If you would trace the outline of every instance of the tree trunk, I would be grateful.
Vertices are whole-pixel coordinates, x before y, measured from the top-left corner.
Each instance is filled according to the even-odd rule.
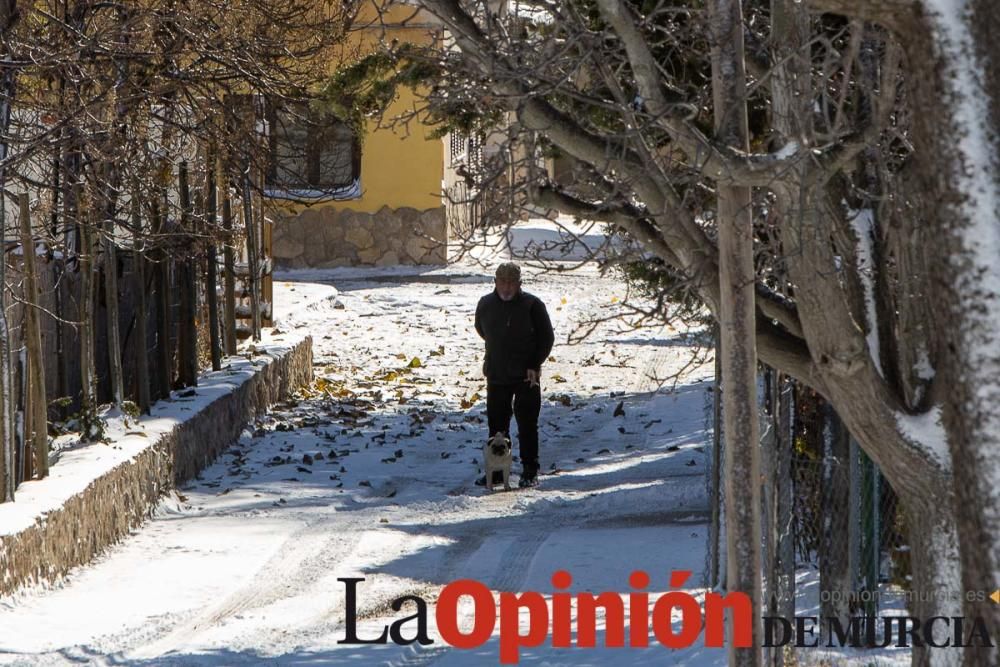
[[[712,460],[710,486],[710,505],[711,509],[709,574],[706,583],[710,587],[718,587],[723,583],[720,577],[720,558],[721,546],[720,541],[722,514],[722,490],[721,486],[723,429],[722,417],[721,376],[721,335],[717,324],[714,328],[715,349],[713,395],[713,421]]]
[[[107,306],[107,325],[109,365],[113,402],[116,407],[120,407],[124,399],[124,385],[122,363],[122,352],[119,322],[120,317],[117,266],[117,257],[116,242],[114,238],[114,221],[110,217],[106,219],[102,241],[104,248],[105,298]]]
[[[773,491],[775,498],[772,510],[772,520],[776,525],[776,551],[770,576],[774,589],[772,614],[786,618],[794,617],[796,586],[795,572],[793,460],[794,380],[787,379],[780,370],[775,372],[774,402],[775,453]],[[772,124],[782,142],[795,141],[805,143],[809,134],[808,124],[802,121],[808,102],[801,97],[809,89],[809,75],[802,72],[808,60],[801,57],[801,50],[809,38],[809,19],[807,14],[791,0],[771,0],[771,17],[772,87]],[[779,653],[772,662],[777,665],[784,663],[784,653]],[[787,283],[788,277],[783,270],[778,279],[782,284]],[[787,286],[779,291],[787,295]]]
[[[69,325],[63,322],[70,319],[67,315],[67,304],[69,292],[65,278],[68,274],[66,261],[68,254],[64,253],[64,259],[52,262],[56,323],[54,327],[55,336],[56,396],[60,398],[69,397],[71,393],[69,388],[71,373],[69,366],[70,355],[66,353]],[[62,169],[68,161],[64,140],[69,134],[65,128],[61,128],[53,145],[51,200],[51,236],[56,239],[61,234],[66,235],[60,223],[65,217],[64,209],[66,200],[60,197],[66,187]],[[66,84],[65,73],[59,73],[56,78],[56,105],[59,110],[64,109]],[[71,407],[61,401],[54,409],[58,420],[65,420],[71,412]]]
[[[169,399],[171,389],[173,370],[173,358],[171,337],[172,325],[171,319],[170,258],[166,249],[163,234],[166,213],[157,206],[154,213],[155,221],[155,230],[160,237],[158,241],[160,247],[156,249],[155,284],[157,307],[157,376],[158,398]]]
[[[796,585],[795,577],[793,513],[794,505],[792,459],[793,451],[792,430],[794,384],[781,373],[776,371],[775,394],[775,432],[776,452],[774,492],[775,496],[774,514],[777,533],[775,568],[771,575],[776,595],[775,614],[788,618],[794,617]]]
[[[912,558],[913,592],[911,603],[907,605],[910,613],[917,618],[928,619],[936,616],[955,617],[963,615],[962,600],[964,596],[960,578],[959,537],[955,522],[950,489],[942,488],[939,495],[934,494],[915,499],[901,496],[907,519]],[[914,667],[948,667],[963,664],[963,655],[966,664],[997,664],[979,662],[980,655],[990,653],[987,649],[913,647],[912,663]],[[952,633],[938,624],[935,628],[935,639],[938,644],[944,644]],[[970,618],[965,624],[964,633],[968,633],[972,626]],[[981,586],[964,590],[982,590]],[[995,643],[997,635],[991,635]]]
[[[727,558],[727,588],[750,595],[753,607],[753,647],[740,649],[730,644],[729,665],[761,665],[761,515],[759,441],[757,417],[755,311],[752,204],[750,188],[719,185],[718,190],[718,210],[723,412],[726,440],[724,470],[726,498]],[[749,151],[749,135],[746,97],[742,5],[740,0],[714,0],[709,4],[712,29],[713,89],[717,135],[722,142],[740,151]]]
[[[923,174],[938,204],[936,223],[930,230],[930,243],[938,249],[932,269],[935,310],[941,316],[938,329],[943,339],[940,379],[946,387],[943,416],[953,463],[953,481],[964,590],[985,592],[980,599],[965,599],[965,616],[983,618],[995,643],[1000,641],[1000,606],[987,597],[1000,588],[1000,434],[1000,218],[1000,170],[996,167],[1000,148],[1000,90],[1000,6],[993,0],[966,0],[950,8],[954,15],[927,14],[928,29],[937,46],[926,71],[935,73],[919,83],[917,95],[924,108],[936,110],[922,128],[928,146]],[[965,651],[965,664],[991,666],[1000,663],[1000,649],[976,648]]]
[[[11,353],[9,331],[6,316],[6,229],[4,216],[0,213],[0,503],[14,500],[16,481],[14,454],[14,433],[10,357]],[[15,93],[16,69],[12,66],[0,68],[0,163],[5,163],[8,155],[8,144],[2,139],[7,137]],[[17,21],[16,0],[0,0],[0,37],[6,37]],[[0,189],[7,187],[6,169],[0,167]]]
[[[150,381],[148,351],[148,333],[147,326],[148,310],[146,276],[146,259],[142,251],[142,222],[139,198],[137,191],[132,194],[132,219],[134,232],[133,251],[133,287],[136,298],[136,337],[134,347],[135,353],[137,393],[136,394],[137,404],[141,413],[149,415],[151,406],[150,393]]]
[[[16,484],[31,479],[33,474],[32,465],[32,458],[29,451],[29,440],[27,434],[28,425],[29,391],[29,378],[27,366],[26,350],[23,346],[16,355],[14,378],[15,395],[13,401],[15,407],[14,418],[15,444],[17,477]]]
[[[197,309],[196,305],[197,297],[196,278],[194,266],[197,254],[192,227],[191,205],[187,166],[185,162],[180,163],[178,177],[181,212],[181,232],[186,235],[184,249],[185,255],[179,259],[179,275],[181,302],[180,325],[180,359],[179,377],[181,386],[196,386],[198,373],[197,340]]]
[[[80,356],[81,402],[81,422],[83,429],[83,439],[88,440],[96,438],[100,432],[97,415],[96,379],[95,373],[94,310],[95,295],[94,282],[94,252],[93,231],[88,224],[82,224],[80,228],[81,247],[79,253],[79,261],[81,282],[80,303],[78,311]]]
[[[54,288],[53,293],[55,304],[55,314],[58,319],[54,326],[55,339],[56,393],[57,398],[70,397],[69,385],[71,373],[69,367],[69,359],[71,355],[66,354],[69,325],[62,320],[72,319],[67,316],[68,273],[65,259],[51,261]],[[70,407],[61,402],[54,408],[57,418],[64,421],[70,412]]]
[[[236,332],[235,285],[235,267],[233,229],[231,201],[228,184],[223,190],[222,215],[225,235],[224,258],[224,317],[225,351],[228,356],[236,354],[237,341]]]
[[[252,336],[253,341],[260,341],[261,330],[259,256],[259,237],[256,223],[253,212],[250,169],[248,165],[243,181],[242,198],[247,241],[248,267],[248,284],[250,296]]]
[[[773,388],[776,374],[772,368],[764,367],[761,372],[762,408],[758,414],[762,417],[760,423],[761,479],[762,510],[761,514],[762,536],[762,580],[763,584],[762,615],[766,616],[773,615],[777,603],[775,581],[772,576],[776,569],[777,542],[778,543],[774,508],[776,504],[775,484],[777,456],[776,420],[774,418]],[[775,667],[780,667],[782,648],[764,646],[762,652],[763,664]]]
[[[24,254],[25,298],[25,342],[27,362],[28,391],[26,395],[26,417],[25,434],[31,443],[34,472],[38,479],[48,476],[48,450],[47,405],[41,329],[37,307],[40,302],[36,271],[34,241],[32,236],[28,194],[22,193],[18,198],[21,227],[21,241]]]
[[[6,315],[6,305],[5,272],[2,267],[6,262],[6,254],[0,251],[0,445],[3,449],[0,453],[0,502],[13,501],[16,482],[14,452],[12,394],[10,360],[10,341]],[[4,236],[0,232],[0,242],[5,242]]]
[[[100,171],[104,172],[101,194],[105,217],[103,226],[102,243],[104,258],[106,314],[107,322],[109,369],[113,402],[116,408],[120,408],[125,398],[124,378],[122,363],[123,352],[120,333],[120,312],[119,303],[117,242],[115,237],[117,213],[122,177],[122,170],[117,160],[108,160]],[[126,135],[128,106],[124,98],[124,89],[129,77],[127,60],[115,59],[117,75],[114,85],[112,132],[109,137],[108,154],[112,154],[117,146],[124,142]],[[123,43],[128,43],[126,11],[119,7],[117,18],[119,22],[117,40]]]
[[[208,232],[208,237],[206,287],[206,298],[209,325],[211,361],[213,370],[217,371],[221,369],[221,346],[219,330],[219,307],[217,289],[217,247],[216,243],[217,215],[216,168],[214,151],[209,150],[205,160],[206,168],[206,212]]]

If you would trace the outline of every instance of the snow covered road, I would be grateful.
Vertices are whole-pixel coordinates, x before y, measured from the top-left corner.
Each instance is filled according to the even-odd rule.
[[[0,600],[0,663],[143,665],[489,665],[499,663],[497,636],[474,650],[451,649],[438,638],[432,606],[445,583],[464,578],[479,580],[495,591],[553,591],[550,575],[561,568],[573,576],[572,591],[620,591],[627,600],[629,572],[643,569],[651,575],[650,598],[667,589],[670,570],[693,570],[687,590],[700,592],[707,536],[706,465],[709,449],[710,367],[688,368],[693,350],[680,332],[664,328],[629,331],[618,323],[602,323],[582,344],[565,344],[574,325],[619,309],[625,286],[588,268],[525,278],[525,288],[545,300],[556,330],[556,346],[543,371],[540,489],[489,494],[474,485],[486,432],[481,342],[471,326],[477,298],[491,289],[490,274],[467,264],[434,270],[345,270],[290,274],[276,289],[279,340],[303,329],[313,335],[317,383],[299,399],[277,406],[196,481],[163,502],[153,520],[94,564],[78,570],[55,589],[29,591],[12,600]],[[569,665],[724,664],[725,651],[700,647],[670,652],[651,635],[649,649],[556,649],[548,642],[521,651],[522,664]],[[431,604],[430,646],[345,645],[345,583],[347,577],[364,577],[358,589],[359,636],[369,638],[413,609],[393,612],[390,602],[401,595],[418,595]],[[654,379],[677,373],[682,379],[657,391]],[[598,648],[604,638],[599,617]]]

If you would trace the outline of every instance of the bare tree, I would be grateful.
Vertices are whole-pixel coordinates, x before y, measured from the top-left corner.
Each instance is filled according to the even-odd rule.
[[[600,2],[600,17],[585,3],[528,2],[500,3],[422,0],[452,36],[433,53],[396,48],[390,61],[401,81],[425,67],[429,114],[463,130],[502,133],[507,167],[484,171],[481,182],[502,171],[520,204],[534,211],[558,210],[584,218],[608,221],[672,271],[719,318],[732,303],[720,288],[722,225],[732,217],[711,198],[742,187],[752,189],[741,210],[753,213],[757,254],[754,323],[759,359],[822,393],[888,479],[904,503],[914,552],[914,613],[922,617],[961,614],[953,475],[962,468],[963,495],[974,489],[989,499],[972,527],[964,520],[962,545],[991,544],[982,529],[996,527],[995,464],[976,465],[994,441],[984,435],[973,447],[967,433],[984,433],[992,418],[986,407],[962,436],[956,399],[993,386],[992,365],[970,352],[947,384],[935,372],[952,335],[947,326],[927,327],[929,302],[989,310],[990,298],[972,305],[930,280],[933,257],[925,242],[943,230],[968,229],[971,214],[954,215],[966,192],[939,176],[932,190],[934,158],[946,149],[954,164],[977,164],[954,132],[966,130],[968,111],[960,107],[939,124],[927,109],[954,108],[958,97],[938,80],[939,73],[958,72],[970,52],[980,58],[971,69],[990,82],[996,77],[985,38],[973,30],[966,49],[945,47],[951,41],[933,2],[894,0],[809,0],[805,3],[749,2],[744,26],[750,147],[711,136],[711,113],[723,112],[711,98],[712,63],[704,38],[711,28],[699,2]],[[996,11],[986,2],[965,2],[960,24],[983,16],[977,27],[995,21]],[[960,661],[961,650],[915,649],[915,663]],[[996,586],[996,561],[988,561],[976,587]],[[979,94],[992,107],[975,117],[995,119],[995,101]],[[544,158],[558,160],[558,170],[538,168]],[[945,409],[951,454],[939,420]],[[941,44],[940,57],[926,53],[926,44]],[[978,382],[970,383],[972,360],[978,359]],[[963,383],[969,393],[952,393],[952,383]],[[979,606],[977,613],[995,619],[996,612]],[[950,230],[953,246],[964,237]]]
[[[217,301],[190,293],[193,286],[209,287],[219,268],[209,250],[224,242],[228,255],[244,237],[219,223],[212,206],[218,187],[227,206],[232,196],[260,198],[260,179],[251,179],[251,191],[243,191],[245,172],[263,173],[270,158],[262,133],[261,99],[305,100],[325,77],[325,59],[336,46],[352,13],[343,7],[303,0],[247,0],[188,3],[165,0],[140,5],[53,0],[27,4],[0,3],[0,42],[3,46],[0,184],[12,193],[30,193],[33,203],[31,236],[46,249],[46,264],[58,273],[54,311],[39,308],[30,296],[23,305],[43,319],[55,315],[59,340],[59,397],[69,404],[63,418],[76,413],[85,438],[99,437],[98,402],[134,400],[146,411],[152,399],[169,397],[176,374],[177,318],[171,313],[176,267],[190,267],[184,303],[216,309]],[[9,350],[5,311],[0,308],[3,464],[0,474],[6,500],[20,479],[13,468]],[[221,366],[218,341],[203,354],[187,328],[183,382],[192,383],[202,365]],[[233,98],[249,99],[255,114],[244,123],[233,122]],[[213,312],[190,312],[183,324],[221,319]],[[229,342],[236,328],[234,307],[222,318]],[[153,285],[157,307],[149,309],[157,327],[147,321],[147,291]],[[43,414],[50,396],[30,398],[31,408]],[[197,195],[194,202],[182,198],[184,176]],[[121,287],[117,275],[131,269],[136,277]],[[13,287],[3,282],[0,292],[9,305]],[[14,100],[14,79],[28,82]],[[195,280],[209,256],[206,280]],[[122,287],[133,296],[123,309]],[[152,373],[146,356],[157,360]]]
[[[6,311],[6,262],[6,220],[0,211],[0,449],[0,502],[13,500],[15,488],[13,414],[10,360],[10,339]],[[7,64],[0,68],[0,209],[2,205],[3,190],[7,182],[6,164],[9,148],[8,143],[5,139],[9,125],[14,95],[16,70]],[[8,35],[17,21],[16,0],[4,0],[0,5],[0,38],[6,43]],[[4,49],[4,56],[9,56],[9,49]]]
[[[730,644],[730,665],[760,665],[762,656],[758,647],[763,643],[760,625],[762,598],[760,455],[756,382],[757,360],[754,315],[755,304],[754,287],[755,277],[751,188],[745,185],[721,185],[717,187],[717,217],[720,290],[720,335],[722,410],[727,441],[723,471],[728,515],[726,523],[728,568],[727,587],[748,593],[753,603],[752,623],[753,649],[740,649]],[[710,3],[708,12],[712,30],[712,86],[716,137],[722,144],[742,152],[750,151],[743,39],[743,10],[741,0],[717,0]],[[620,27],[609,21],[623,38],[632,63],[643,62],[649,57],[643,51],[638,33],[630,41],[628,25],[635,26],[632,16]],[[620,12],[625,10],[625,3],[615,0]],[[736,619],[731,618],[734,636]],[[628,47],[636,39],[636,46]]]

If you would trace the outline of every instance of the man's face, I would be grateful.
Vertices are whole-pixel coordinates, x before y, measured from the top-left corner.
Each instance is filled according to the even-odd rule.
[[[495,280],[496,290],[499,297],[504,301],[511,301],[517,293],[520,286],[520,281],[517,279],[506,277],[497,277]]]

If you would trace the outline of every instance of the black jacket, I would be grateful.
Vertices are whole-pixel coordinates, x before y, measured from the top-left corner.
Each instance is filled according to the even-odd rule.
[[[540,299],[520,290],[510,302],[504,302],[495,291],[480,299],[476,309],[475,328],[487,345],[483,371],[489,383],[515,383],[524,381],[528,369],[540,370],[541,365],[548,357],[554,342],[554,333],[546,308]]]

